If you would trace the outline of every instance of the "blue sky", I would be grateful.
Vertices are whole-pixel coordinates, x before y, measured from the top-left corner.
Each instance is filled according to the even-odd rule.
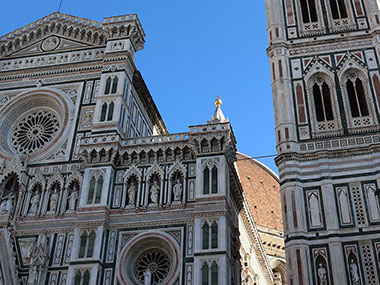
[[[90,0],[63,0],[61,12],[102,22],[104,17],[137,13],[146,34],[145,48],[136,55],[136,66],[140,70],[170,132],[186,132],[189,125],[203,124],[211,118],[215,108],[214,103],[215,97],[219,92],[223,100],[222,111],[231,121],[238,144],[239,151],[251,156],[261,156],[275,153],[274,125],[269,65],[266,53],[267,42],[265,10],[265,0],[133,0],[110,0],[106,1]],[[36,0],[32,1],[20,0],[18,1],[3,1],[0,22],[0,34],[3,35],[56,11],[60,0]],[[273,158],[259,160],[277,172]]]

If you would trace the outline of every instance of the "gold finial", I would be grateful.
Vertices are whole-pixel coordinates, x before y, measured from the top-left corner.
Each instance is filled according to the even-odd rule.
[[[217,99],[215,100],[215,104],[218,108],[219,107],[222,105],[222,100],[220,98],[222,97],[218,94],[216,97]]]

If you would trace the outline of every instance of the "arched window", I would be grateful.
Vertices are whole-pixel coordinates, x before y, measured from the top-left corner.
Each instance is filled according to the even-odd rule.
[[[208,223],[205,223],[202,228],[202,249],[208,249],[209,247],[209,227]]]
[[[85,231],[84,231],[81,236],[80,239],[80,245],[78,258],[91,258],[93,255],[94,248],[96,236],[96,233],[93,231],[89,232],[91,233],[89,234]]]
[[[218,179],[218,171],[216,166],[215,165],[212,169],[212,189],[211,193],[213,193],[214,194],[218,192],[218,181],[217,183]]]
[[[318,20],[316,7],[315,0],[300,0],[302,15],[303,23],[307,24],[305,23],[317,22]]]
[[[4,182],[1,187],[3,189],[2,193],[2,197],[8,197],[8,196],[13,194],[16,196],[18,195],[19,185],[17,180],[18,180],[16,175],[11,175],[11,176],[7,178]]]
[[[356,75],[357,74],[351,74],[347,80],[346,85],[347,92],[350,106],[351,113],[352,117],[357,117],[368,116],[369,114],[368,108],[367,104],[364,90],[362,82]]]
[[[330,89],[326,82],[322,79],[318,78],[316,82],[314,83],[313,88],[313,93],[314,101],[316,116],[317,121],[320,122],[331,120],[334,120],[331,99]]]
[[[208,194],[210,193],[209,188],[210,180],[210,176],[209,169],[206,167],[203,172],[203,194]]]
[[[96,190],[95,203],[99,203],[101,199],[102,192],[103,186],[103,178],[101,175],[97,182]]]
[[[101,114],[100,121],[103,122],[105,121],[107,112],[107,103],[105,103],[102,105]]]
[[[211,193],[214,194],[218,193],[218,170],[216,166],[214,166],[211,170],[211,180],[210,177],[210,171],[208,167],[205,167],[204,171],[203,169],[203,194],[207,195],[210,194],[210,190],[211,188]]]
[[[87,232],[83,232],[80,238],[80,243],[79,256],[77,257],[82,258],[86,255],[85,254],[87,241]]]
[[[204,263],[201,270],[202,280],[202,285],[209,285],[209,267],[207,263]]]
[[[90,272],[87,270],[86,270],[83,276],[83,281],[82,285],[89,285],[90,277]]]
[[[108,112],[107,121],[112,121],[113,117],[114,109],[114,104],[112,101],[109,105]]]
[[[88,191],[87,204],[94,204],[100,203],[101,199],[103,185],[104,181],[102,176],[99,176],[99,178],[97,178],[94,176],[93,176],[90,181],[89,189]]]
[[[89,236],[87,252],[87,257],[90,258],[93,256],[94,247],[95,241],[96,236],[94,231],[92,231]]]
[[[74,281],[74,285],[81,285],[81,273],[82,272],[78,271],[75,276]]]
[[[95,190],[95,185],[96,181],[95,177],[92,177],[90,181],[89,189],[88,194],[87,204],[92,204],[93,202],[93,198]]]
[[[105,94],[109,94],[110,93],[111,83],[111,77],[108,77],[106,81],[105,92]]]
[[[218,248],[218,224],[215,222],[214,221],[211,227],[211,248],[216,249],[214,248]]]
[[[214,263],[213,261],[211,268],[211,285],[218,285],[218,266],[215,261]]]
[[[112,89],[111,93],[114,94],[117,92],[118,81],[118,77],[116,75],[113,79],[112,84]]]
[[[330,2],[330,6],[333,19],[338,19],[347,18],[347,11],[345,3],[345,0],[329,0]]]

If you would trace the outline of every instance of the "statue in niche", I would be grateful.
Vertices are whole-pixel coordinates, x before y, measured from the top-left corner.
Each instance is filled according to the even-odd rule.
[[[13,203],[14,197],[12,194],[7,200],[5,210],[8,215],[10,215],[12,213],[13,209]]]
[[[326,270],[320,262],[319,267],[317,272],[318,272],[319,281],[320,285],[328,285],[327,278],[327,272]]]
[[[134,183],[132,183],[130,187],[128,189],[128,200],[129,198],[128,206],[132,207],[133,206],[135,205],[137,189],[137,185]]]
[[[30,209],[29,214],[34,215],[36,215],[38,213],[40,198],[40,194],[41,193],[37,192],[32,196],[31,201],[31,205]]]
[[[0,214],[3,215],[10,215],[13,209],[13,195],[10,196],[6,198],[4,198],[0,205]]]
[[[351,259],[350,264],[350,271],[352,283],[353,285],[357,285],[361,284],[360,275],[359,277],[358,265],[353,261],[355,260]]]
[[[50,198],[49,209],[49,213],[55,213],[58,205],[58,202],[59,196],[56,188],[52,194],[51,194]]]
[[[75,190],[75,187],[74,189],[70,194],[68,198],[69,200],[69,205],[68,210],[71,211],[75,211],[76,206],[76,202],[78,198],[79,194],[78,195],[78,191]]]
[[[158,199],[160,188],[158,184],[157,180],[154,180],[153,184],[150,189],[150,197],[152,204],[157,205],[158,203]]]
[[[182,195],[183,189],[182,184],[180,180],[181,179],[177,179],[176,183],[173,188],[174,196],[174,202],[181,202]]]
[[[149,267],[144,273],[144,285],[151,285],[151,273],[149,269]]]
[[[7,199],[5,199],[7,198],[3,199],[0,205],[0,214],[3,215],[6,213],[5,208],[6,210]]]

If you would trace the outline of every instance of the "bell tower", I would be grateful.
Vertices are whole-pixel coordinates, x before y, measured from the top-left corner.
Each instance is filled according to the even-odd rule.
[[[378,192],[380,180],[380,103],[379,34],[380,28],[379,1],[371,0],[266,0],[267,28],[269,42],[268,53],[270,62],[277,141],[277,154],[276,163],[279,169],[284,223],[288,276],[288,284],[379,284],[380,264],[380,208]]]

